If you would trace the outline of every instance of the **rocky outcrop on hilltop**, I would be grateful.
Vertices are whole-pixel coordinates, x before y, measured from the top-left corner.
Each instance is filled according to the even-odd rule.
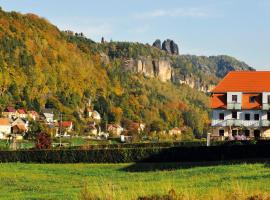
[[[179,55],[179,50],[178,46],[173,40],[169,39],[168,39],[164,41],[163,42],[161,46],[161,40],[157,39],[153,44],[152,46],[157,48],[161,50],[163,50],[169,54],[175,55]]]
[[[178,45],[172,40],[169,39],[165,40],[162,44],[162,50],[163,50],[170,54],[177,55],[179,54],[179,50]]]

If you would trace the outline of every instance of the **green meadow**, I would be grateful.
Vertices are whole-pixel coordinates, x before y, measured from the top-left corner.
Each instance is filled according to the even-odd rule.
[[[232,196],[236,199],[245,199],[249,195],[266,195],[270,190],[270,167],[267,163],[244,164],[233,164],[225,163],[221,164],[211,163],[182,164],[172,163],[165,163],[155,164],[151,163],[139,164],[132,163],[130,164],[34,164],[12,163],[4,163],[0,165],[0,199],[103,199],[136,199],[143,196],[160,195],[167,194],[172,189],[180,196],[179,199],[224,199]]]

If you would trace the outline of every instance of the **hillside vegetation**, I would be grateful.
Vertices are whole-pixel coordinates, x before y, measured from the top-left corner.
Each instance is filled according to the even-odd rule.
[[[143,122],[147,124],[147,131],[154,131],[167,130],[174,127],[181,127],[186,126],[186,133],[192,137],[192,133],[199,137],[206,132],[209,121],[208,112],[209,99],[207,95],[185,85],[168,81],[162,82],[155,78],[151,78],[123,69],[123,58],[150,56],[154,58],[166,57],[171,60],[179,76],[184,75],[201,76],[202,79],[206,77],[205,72],[212,74],[208,79],[215,83],[224,75],[224,71],[231,67],[247,69],[247,65],[232,58],[224,56],[218,57],[172,56],[151,46],[137,43],[118,42],[96,43],[86,37],[70,35],[61,31],[46,20],[33,14],[22,15],[21,13],[0,11],[0,108],[2,109],[11,104],[17,108],[33,109],[39,111],[46,106],[65,113],[64,118],[68,118],[76,122],[75,127],[77,132],[81,132],[84,123],[86,123],[82,117],[86,103],[91,99],[93,108],[101,113],[103,128],[108,123],[125,123],[129,121]]]

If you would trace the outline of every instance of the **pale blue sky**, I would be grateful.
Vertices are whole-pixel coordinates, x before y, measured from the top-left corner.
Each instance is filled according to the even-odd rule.
[[[270,1],[266,0],[173,0],[100,0],[96,1],[88,0],[78,0],[74,1],[68,0],[0,0],[0,5],[3,9],[8,11],[13,10],[25,13],[34,13],[44,17],[63,30],[70,29],[78,32],[82,32],[88,37],[98,42],[103,35],[107,41],[111,39],[121,41],[135,41],[152,44],[153,41],[158,38],[162,40],[169,38],[175,40],[179,45],[181,54],[212,55],[224,54],[233,56],[245,62],[259,70],[270,70]]]

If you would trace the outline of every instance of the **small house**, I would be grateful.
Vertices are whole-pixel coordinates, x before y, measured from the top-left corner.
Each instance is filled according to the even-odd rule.
[[[26,111],[23,109],[18,109],[17,112],[17,117],[25,119],[27,116]]]
[[[107,127],[107,131],[112,135],[116,136],[120,136],[124,129],[119,125],[117,124],[108,124]]]
[[[95,110],[94,110],[92,114],[92,118],[95,120],[101,121],[99,120],[101,120],[101,116],[100,113]]]
[[[168,131],[170,132],[168,132],[170,136],[174,136],[173,135],[177,136],[181,135],[182,131],[180,128],[176,127],[172,129]]]
[[[9,135],[11,134],[11,125],[8,118],[0,118],[0,139],[4,139]]]
[[[42,115],[46,123],[53,123],[54,121],[54,113],[52,109],[43,109],[42,111]]]
[[[8,119],[16,118],[17,114],[17,112],[15,108],[13,107],[8,107],[2,112],[2,116],[5,118],[10,118]]]

